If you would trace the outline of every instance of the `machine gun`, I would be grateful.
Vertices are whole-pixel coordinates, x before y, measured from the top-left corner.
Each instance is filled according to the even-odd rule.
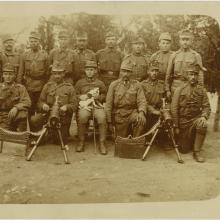
[[[166,107],[166,105],[165,98],[162,98],[163,103],[160,111],[160,115],[159,120],[155,128],[154,134],[153,135],[149,143],[147,143],[147,146],[145,151],[142,157],[142,160],[145,160],[146,157],[157,135],[160,130],[161,130],[165,131],[168,135],[168,136],[171,141],[178,158],[178,162],[180,163],[184,163],[184,162],[181,157],[178,149],[178,145],[176,143],[174,136],[174,131],[172,117],[170,111],[170,109]]]
[[[66,164],[70,164],[69,160],[67,156],[67,151],[68,149],[64,144],[61,132],[61,128],[60,111],[59,100],[59,96],[55,96],[55,101],[51,109],[50,109],[48,122],[43,126],[43,130],[36,143],[30,152],[27,157],[27,161],[30,161],[33,155],[40,143],[40,142],[43,138],[48,132],[50,130],[57,133],[59,138],[62,152],[63,152],[64,160]]]

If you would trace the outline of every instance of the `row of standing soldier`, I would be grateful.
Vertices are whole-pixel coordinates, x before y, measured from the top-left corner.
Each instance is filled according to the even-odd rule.
[[[91,111],[86,104],[80,106],[80,102],[87,102],[91,97],[90,91],[99,88],[98,92],[93,95],[95,108],[94,115],[99,125],[100,137],[100,153],[107,154],[105,143],[107,125],[110,131],[115,126],[117,135],[125,137],[132,131],[133,136],[138,136],[152,123],[152,119],[159,117],[162,97],[166,96],[167,100],[171,102],[171,110],[174,120],[176,133],[181,137],[179,142],[181,152],[186,153],[193,150],[196,161],[203,163],[204,159],[201,154],[201,149],[205,138],[207,127],[207,122],[210,112],[210,107],[206,93],[203,87],[203,73],[205,69],[202,64],[201,56],[195,51],[191,49],[193,38],[192,32],[184,30],[180,32],[180,49],[175,52],[170,51],[171,41],[170,33],[161,33],[159,40],[159,46],[160,50],[148,58],[142,54],[144,43],[143,38],[137,37],[132,41],[132,53],[124,57],[116,48],[116,36],[112,33],[108,33],[106,37],[106,48],[95,53],[87,48],[87,35],[83,33],[77,36],[77,47],[74,51],[68,48],[68,35],[63,31],[59,33],[59,48],[52,50],[48,56],[46,52],[39,49],[40,38],[37,32],[31,32],[29,39],[31,49],[20,55],[13,53],[14,39],[8,35],[3,41],[4,49],[0,56],[0,60],[3,82],[0,86],[1,102],[0,110],[1,126],[9,129],[19,127],[19,131],[24,129],[24,113],[29,109],[30,121],[33,129],[41,127],[44,122],[46,114],[41,113],[49,111],[57,95],[60,97],[60,108],[63,113],[63,136],[67,139],[72,113],[77,111],[77,118],[80,143],[75,150],[79,152],[84,151],[86,126],[91,115]],[[105,110],[102,104],[106,101]],[[23,116],[18,118],[21,111]]]

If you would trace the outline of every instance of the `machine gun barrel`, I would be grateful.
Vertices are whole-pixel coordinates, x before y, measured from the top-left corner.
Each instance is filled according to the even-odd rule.
[[[55,99],[55,101],[51,109],[49,119],[48,121],[50,126],[54,128],[58,126],[57,125],[60,123],[60,119],[59,108],[60,110],[59,101],[59,96],[56,96]]]

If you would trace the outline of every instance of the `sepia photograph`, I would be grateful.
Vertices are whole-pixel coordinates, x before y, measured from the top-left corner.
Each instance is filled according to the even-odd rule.
[[[7,2],[1,1],[0,6],[0,168],[1,172],[0,183],[0,205],[40,205],[67,205],[132,204],[139,206],[155,203],[204,202],[216,200],[220,192],[220,43],[219,19],[212,15],[212,11],[220,9],[220,2],[186,2],[125,2],[110,1],[96,2],[26,1]],[[203,4],[201,12],[192,10]]]

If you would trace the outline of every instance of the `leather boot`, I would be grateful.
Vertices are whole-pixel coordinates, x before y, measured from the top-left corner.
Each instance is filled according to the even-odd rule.
[[[101,154],[104,155],[108,154],[107,153],[107,150],[105,145],[106,135],[106,124],[99,124],[99,135],[100,145],[99,149]]]
[[[78,131],[79,141],[80,139],[79,145],[76,146],[76,152],[82,152],[84,151],[85,139],[85,134],[87,129],[87,125],[85,124],[78,124]]]
[[[196,161],[201,163],[204,162],[205,162],[205,158],[201,155],[201,151],[205,138],[205,136],[207,135],[203,134],[197,132],[195,138],[195,140],[193,149],[194,153],[193,151],[193,156]]]

